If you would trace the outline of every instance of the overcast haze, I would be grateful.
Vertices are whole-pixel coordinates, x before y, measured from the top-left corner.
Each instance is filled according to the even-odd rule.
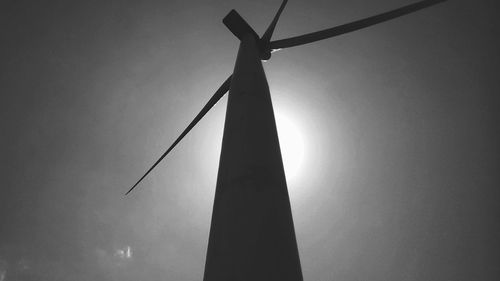
[[[260,35],[265,30],[281,1],[3,1],[0,10],[0,146],[2,182],[0,186],[0,281],[29,280],[202,280],[227,97],[216,106],[134,192],[125,198],[124,193],[178,136],[233,69],[239,42],[222,23],[222,18],[234,7]],[[383,24],[316,43],[277,52],[264,66],[276,111],[292,122],[303,137],[304,155],[295,175],[289,175],[289,189],[303,274],[306,281],[361,280],[500,280],[500,172],[500,79],[500,26],[496,1],[450,1]],[[275,40],[323,29],[415,2],[407,0],[304,1],[290,0],[274,33]]]

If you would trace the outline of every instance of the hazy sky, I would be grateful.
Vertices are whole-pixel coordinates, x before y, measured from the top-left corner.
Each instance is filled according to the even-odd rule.
[[[129,197],[123,195],[153,161],[166,149],[232,71],[239,42],[220,20],[234,7],[260,35],[264,31],[281,1],[3,1],[0,10],[0,127],[1,131],[0,240],[0,280],[202,280],[226,103],[225,97],[175,150]],[[304,280],[500,280],[500,172],[500,79],[500,23],[496,1],[449,1],[427,10],[343,36],[276,53],[265,66],[276,111],[296,127],[303,141],[303,160],[288,181]],[[315,31],[412,3],[405,0],[304,1],[290,0],[272,38],[279,39]]]

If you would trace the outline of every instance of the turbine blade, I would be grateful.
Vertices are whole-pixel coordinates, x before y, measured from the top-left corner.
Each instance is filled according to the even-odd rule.
[[[271,49],[279,49],[302,45],[325,39],[347,33],[371,26],[383,22],[405,15],[409,14],[414,12],[445,1],[447,0],[425,0],[380,14],[356,21],[331,28],[303,35],[280,40],[277,40],[270,43]]]
[[[263,35],[261,39],[264,42],[269,42],[271,38],[277,23],[282,12],[288,1],[289,0],[283,0],[283,1],[278,10],[275,16],[267,29]]]
[[[250,34],[254,36],[258,41],[259,37],[257,34],[247,22],[241,17],[237,11],[233,9],[223,18],[223,22],[226,26],[239,40],[243,40],[243,38],[246,34]]]
[[[166,151],[161,156],[145,173],[126,193],[125,195],[127,195],[147,176],[165,157],[183,138],[205,115],[224,95],[228,91],[230,87],[232,75],[231,74],[219,88],[202,109],[194,119],[188,126]]]

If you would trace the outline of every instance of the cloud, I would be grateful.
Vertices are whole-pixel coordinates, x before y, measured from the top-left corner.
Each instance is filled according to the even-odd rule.
[[[132,259],[132,251],[130,246],[126,246],[122,249],[117,249],[115,252],[115,257],[116,257],[122,260],[128,260]]]
[[[95,251],[95,254],[100,267],[107,270],[119,267],[125,266],[131,262],[133,253],[130,246],[125,246],[122,248],[118,248],[113,250],[112,252],[97,248]]]

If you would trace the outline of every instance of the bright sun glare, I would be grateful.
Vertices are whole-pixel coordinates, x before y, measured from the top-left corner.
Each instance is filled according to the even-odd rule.
[[[274,111],[280,146],[287,183],[289,188],[299,182],[301,177],[305,173],[306,151],[307,139],[305,133],[301,127],[299,122],[295,122],[296,114],[290,114],[285,103],[276,102],[281,105],[275,107]],[[210,157],[203,157],[204,161],[202,161],[206,177],[213,179],[217,173],[217,166],[220,156],[220,150],[222,134],[222,125],[218,127],[213,126],[206,130],[206,136],[200,139],[204,139],[200,154],[206,155],[206,153],[210,153]],[[208,118],[214,118],[212,124],[223,124],[224,114],[224,110],[219,110],[218,114]],[[220,131],[220,134],[214,134],[213,131]],[[219,149],[212,149],[215,147],[219,147]]]
[[[304,141],[301,133],[299,129],[289,117],[282,113],[276,113],[276,123],[279,139],[281,152],[287,181],[292,181],[298,178],[299,176],[304,155]]]

